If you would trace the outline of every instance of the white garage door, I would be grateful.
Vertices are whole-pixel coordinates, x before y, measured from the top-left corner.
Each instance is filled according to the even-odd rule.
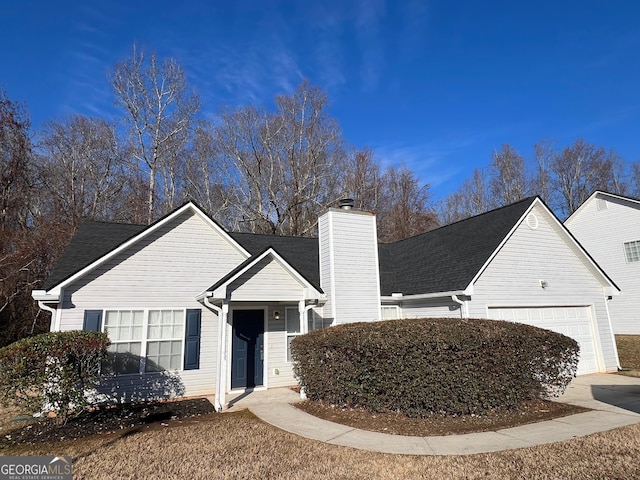
[[[577,371],[577,375],[598,372],[598,366],[595,345],[591,325],[590,307],[525,307],[507,308],[501,307],[499,308],[489,308],[489,318],[511,321],[527,324],[564,334],[576,340],[580,346],[580,359]]]

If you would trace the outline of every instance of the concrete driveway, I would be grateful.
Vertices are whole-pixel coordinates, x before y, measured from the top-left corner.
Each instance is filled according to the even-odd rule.
[[[640,414],[640,378],[630,377],[614,374],[590,374],[575,378],[558,401],[572,404],[596,410],[614,412],[622,414]]]

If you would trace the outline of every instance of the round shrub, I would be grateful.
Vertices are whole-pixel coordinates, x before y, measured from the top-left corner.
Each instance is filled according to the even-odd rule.
[[[346,324],[312,332],[294,339],[291,344],[294,371],[309,400],[325,401],[335,405],[361,407],[373,412],[400,412],[410,417],[424,417],[436,414],[451,415],[480,414],[492,410],[516,408],[524,401],[535,398],[547,398],[561,394],[575,375],[579,356],[579,347],[576,341],[564,335],[524,324],[493,320],[444,318],[440,319],[410,319],[365,323]]]

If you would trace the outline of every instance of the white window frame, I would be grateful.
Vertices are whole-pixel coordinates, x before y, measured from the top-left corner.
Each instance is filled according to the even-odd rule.
[[[172,371],[183,370],[184,364],[184,350],[186,319],[186,313],[185,309],[175,309],[155,308],[148,310],[147,323],[146,340],[145,361],[149,360],[150,356],[149,352],[150,344],[155,343],[161,344],[169,342],[172,347],[175,342],[180,342],[179,363],[178,368],[171,368],[171,367],[152,371]],[[176,327],[181,327],[181,332],[177,335],[173,335],[169,338],[159,337],[161,338],[152,338],[149,334],[151,326],[151,316],[152,312],[159,312],[161,320],[159,325],[153,325],[161,329],[165,326],[162,322],[162,317],[165,312],[172,312],[172,322],[170,325],[173,334]],[[167,354],[162,354],[158,353],[154,358],[158,358]],[[150,373],[147,369],[147,365],[145,363],[145,372]],[[170,358],[177,354],[169,353]],[[175,322],[177,318],[179,321]]]
[[[635,241],[625,242],[624,241],[623,246],[626,263],[635,263],[640,261],[640,240]]]
[[[138,373],[144,368],[144,358],[143,354],[145,331],[144,322],[145,314],[144,309],[136,308],[127,309],[124,308],[120,309],[107,309],[103,310],[102,332],[108,332],[111,345],[115,346],[125,344],[139,343],[140,347]],[[117,326],[119,329],[121,321],[122,314],[126,312],[131,314],[133,321],[133,315],[138,312],[142,314],[142,322],[139,327],[141,330],[140,338],[115,339],[111,335],[108,331],[109,327],[108,320],[109,313],[117,313]],[[115,372],[119,375],[135,374],[136,372],[119,373]],[[116,354],[125,352],[120,352],[109,350],[110,352]],[[130,328],[133,327],[131,323]]]
[[[381,320],[395,320],[400,319],[401,316],[400,311],[400,307],[396,305],[381,305],[380,316],[381,314]],[[385,318],[383,313],[384,309],[391,309],[395,310],[395,318]]]
[[[117,375],[128,375],[153,374],[157,371],[146,372],[146,364],[148,353],[148,348],[149,342],[164,341],[177,341],[177,337],[169,339],[152,339],[148,338],[150,312],[155,311],[178,311],[182,312],[182,334],[180,339],[181,343],[180,364],[179,369],[168,369],[160,371],[184,371],[185,332],[186,326],[186,308],[182,307],[173,308],[169,307],[159,307],[155,308],[107,308],[103,309],[102,331],[106,333],[108,328],[106,320],[108,312],[130,312],[139,311],[143,312],[142,325],[142,335],[139,341],[141,343],[140,352],[140,364],[138,372],[124,373],[117,373]],[[123,341],[115,341],[110,339],[112,344],[133,342],[131,340]]]

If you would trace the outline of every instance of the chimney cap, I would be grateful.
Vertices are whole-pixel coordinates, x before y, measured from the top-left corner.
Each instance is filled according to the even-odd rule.
[[[344,199],[340,199],[338,203],[338,207],[344,210],[351,210],[354,206],[355,203],[353,198],[344,198]]]

